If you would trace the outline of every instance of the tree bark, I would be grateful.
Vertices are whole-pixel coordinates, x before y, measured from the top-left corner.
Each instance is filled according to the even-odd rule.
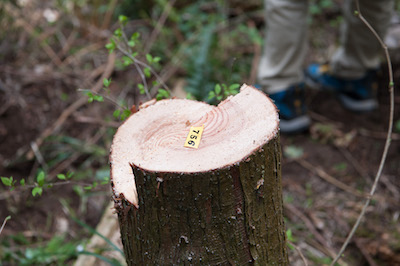
[[[128,265],[288,265],[288,261],[282,205],[282,194],[280,161],[281,157],[277,113],[276,108],[266,96],[254,88],[244,85],[239,94],[214,107],[193,101],[171,100],[167,103],[158,103],[130,117],[126,123],[119,129],[114,139],[110,158],[112,183],[116,208],[118,212],[122,240]],[[204,124],[204,133],[198,149],[182,147],[190,126]],[[169,140],[165,140],[165,131],[170,131],[168,117],[173,120],[174,127],[180,120],[185,133],[180,133],[179,126],[174,131]],[[163,105],[172,111],[162,110],[155,120],[148,120]],[[185,111],[171,118],[175,106]],[[133,145],[129,137],[143,139]],[[171,149],[168,158],[163,152],[163,148]],[[125,149],[145,150],[142,152],[132,152]],[[180,139],[180,144],[175,144],[174,139]],[[135,119],[132,121],[133,128],[126,124]],[[143,128],[140,121],[146,119]],[[164,154],[164,157],[157,157],[158,153]],[[156,128],[149,136],[149,130]],[[191,117],[195,120],[185,120]],[[162,158],[168,163],[161,162]],[[132,130],[139,133],[132,134]]]

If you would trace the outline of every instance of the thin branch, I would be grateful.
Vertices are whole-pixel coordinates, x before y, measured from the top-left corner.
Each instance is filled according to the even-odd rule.
[[[83,92],[90,92],[96,95],[101,96],[106,99],[117,107],[124,110],[128,110],[130,109],[120,104],[112,98],[108,96],[98,92],[95,92],[89,89],[79,89],[76,91]]]
[[[4,220],[2,225],[0,229],[0,235],[3,230],[5,226],[7,221],[12,218],[10,217],[12,216],[7,216]]]
[[[300,248],[292,242],[290,241],[287,242],[294,247],[300,256],[303,261],[304,265],[307,266],[308,266],[308,263],[302,252]]]
[[[333,185],[355,196],[363,198],[369,198],[369,195],[365,193],[365,194],[360,192],[353,188],[340,181],[327,173],[322,169],[314,165],[303,159],[296,159],[295,161],[303,167],[311,172],[315,173],[317,175],[321,178]]]
[[[391,61],[388,49],[384,42],[377,33],[363,16],[360,10],[359,1],[355,0],[356,4],[357,11],[356,13],[364,24],[369,28],[381,45],[384,50],[387,61],[387,63],[389,74],[389,84],[390,102],[390,106],[389,123],[388,127],[387,136],[378,171],[376,175],[368,197],[365,202],[361,212],[358,217],[356,222],[353,227],[342,246],[339,252],[333,261],[330,265],[332,266],[339,260],[356,231],[360,224],[363,217],[364,217],[366,210],[369,205],[372,198],[376,190],[378,182],[379,182],[385,162],[390,145],[391,141],[391,137],[393,125],[394,107],[394,90],[393,73]]]
[[[144,84],[146,95],[150,99],[152,98],[149,93],[149,92],[145,76],[144,76],[143,72],[140,68],[140,66],[144,67],[149,69],[152,74],[153,74],[163,87],[166,90],[171,94],[171,90],[169,88],[164,82],[162,78],[156,73],[152,67],[145,63],[132,56],[130,52],[125,50],[125,49],[118,44],[117,46],[118,50],[128,57],[133,61],[136,68],[141,77],[142,80]]]

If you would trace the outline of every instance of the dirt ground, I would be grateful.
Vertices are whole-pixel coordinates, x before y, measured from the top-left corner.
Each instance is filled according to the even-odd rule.
[[[29,40],[29,31],[17,38],[17,45],[30,45],[29,49],[16,52],[11,44],[1,43],[0,48],[3,55],[0,60],[0,176],[26,180],[28,187],[17,186],[13,192],[0,183],[0,223],[7,215],[11,216],[0,236],[0,240],[21,233],[29,242],[28,246],[35,246],[36,241],[49,241],[54,235],[66,233],[69,240],[88,237],[89,233],[69,218],[74,215],[92,227],[96,226],[111,198],[109,184],[101,185],[91,190],[82,189],[108,173],[108,154],[112,136],[119,123],[112,119],[113,105],[109,103],[101,104],[88,104],[85,96],[77,88],[95,88],[97,83],[104,75],[112,77],[111,96],[123,95],[131,104],[140,100],[137,94],[129,89],[134,80],[129,72],[117,71],[113,68],[114,59],[101,50],[106,39],[100,36],[92,37],[95,52],[85,52],[79,60],[73,57],[66,63],[51,62],[44,46]],[[300,135],[282,136],[283,163],[282,170],[286,225],[293,235],[291,242],[303,253],[310,265],[324,265],[336,254],[358,216],[365,198],[365,193],[369,192],[379,165],[385,141],[389,114],[388,74],[384,64],[379,79],[380,88],[378,92],[379,109],[372,113],[356,114],[342,108],[333,94],[322,91],[307,90],[309,111],[313,124],[309,132]],[[362,223],[343,258],[350,265],[400,265],[400,132],[394,132],[385,167],[375,195]],[[54,184],[52,188],[45,189],[41,197],[33,197],[31,192],[39,168],[47,170],[46,182]],[[300,253],[295,249],[290,249],[291,265],[304,265]],[[56,179],[56,174],[72,171],[77,173],[71,181],[63,183]],[[395,95],[396,107],[394,121],[400,121],[400,92],[396,86]],[[323,43],[312,47],[310,60],[324,58],[318,47],[325,47]],[[395,84],[400,83],[400,60],[394,63]],[[290,150],[303,151],[301,158],[291,158]],[[58,56],[65,62],[68,56],[59,52]],[[13,243],[15,250],[27,247]],[[76,37],[75,44],[83,45],[82,40]],[[90,64],[91,68],[83,69],[82,64]],[[40,50],[39,55],[32,56],[35,50]],[[334,32],[327,40],[337,37]]]

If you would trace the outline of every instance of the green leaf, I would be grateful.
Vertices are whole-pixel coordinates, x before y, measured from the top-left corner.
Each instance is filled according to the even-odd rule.
[[[291,244],[288,242],[287,241],[287,245],[291,250],[295,250],[295,247]]]
[[[103,84],[105,87],[109,87],[111,83],[111,78],[109,79],[104,78],[103,80]]]
[[[229,90],[232,91],[236,91],[240,88],[240,84],[234,83],[236,84],[232,84],[229,86]]]
[[[154,57],[153,60],[154,63],[158,63],[161,59],[160,57]]]
[[[42,171],[41,170],[37,176],[37,182],[40,188],[41,187],[44,185],[45,177],[45,173]]]
[[[131,111],[128,109],[124,109],[120,119],[122,120],[120,121],[123,121],[131,115]]]
[[[88,91],[84,93],[86,94],[84,95],[88,96],[88,101],[89,103],[93,102],[94,98],[94,96],[92,92]]]
[[[129,40],[128,42],[128,46],[130,47],[134,47],[136,44],[137,43],[133,40]]]
[[[132,64],[133,62],[133,61],[130,57],[126,56],[123,56],[122,58],[123,64],[124,66],[128,66]]]
[[[215,96],[215,91],[210,91],[208,97],[209,100],[213,99],[216,95]]]
[[[23,186],[25,185],[25,179],[21,179],[20,181],[20,185]]]
[[[102,102],[104,101],[104,97],[100,95],[93,95],[93,98],[95,101]]]
[[[146,59],[150,64],[153,63],[153,58],[150,54],[146,54]]]
[[[121,28],[119,28],[114,31],[114,36],[118,37],[118,38],[122,36],[122,32]]]
[[[148,78],[152,75],[151,74],[150,68],[147,67],[143,69],[143,71],[146,77]]]
[[[215,87],[214,91],[215,89],[215,94],[219,95],[220,94],[221,94],[222,89],[220,84],[216,84]]]
[[[134,32],[131,36],[131,40],[136,40],[140,37],[140,33],[138,32]]]
[[[156,98],[158,100],[169,98],[170,95],[168,91],[164,89],[159,89]]]
[[[120,110],[118,109],[113,112],[113,117],[117,118],[117,120],[120,116]]]
[[[128,17],[124,15],[119,15],[118,19],[120,24],[125,25],[126,25],[126,24],[128,21]]]
[[[39,194],[40,195],[42,195],[43,189],[40,187],[34,187],[32,190],[32,194],[34,197]]]
[[[105,180],[101,181],[102,182],[99,184],[104,185],[109,184],[107,183],[111,180],[107,179],[103,179]]]
[[[59,174],[58,173],[57,178],[61,180],[66,180],[66,176],[63,174]]]
[[[140,94],[145,94],[145,90],[144,85],[139,83],[138,86],[137,84]]]
[[[13,184],[13,177],[8,177],[10,178],[6,177],[1,177],[1,179],[2,183],[6,186],[12,186]]]
[[[191,93],[187,93],[186,98],[187,99],[191,100],[195,100],[195,98]]]
[[[293,236],[291,228],[290,230],[289,228],[286,232],[287,240],[292,242],[296,242],[296,240]]]
[[[116,46],[116,44],[114,40],[115,39],[110,39],[110,43],[109,43],[105,45],[106,49],[110,52],[108,53],[111,53],[115,50]]]

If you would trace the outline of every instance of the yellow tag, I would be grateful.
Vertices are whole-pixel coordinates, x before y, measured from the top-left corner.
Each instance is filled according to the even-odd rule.
[[[184,146],[184,147],[193,148],[197,149],[200,143],[202,135],[204,129],[204,125],[200,127],[191,127],[188,135],[187,136]]]

